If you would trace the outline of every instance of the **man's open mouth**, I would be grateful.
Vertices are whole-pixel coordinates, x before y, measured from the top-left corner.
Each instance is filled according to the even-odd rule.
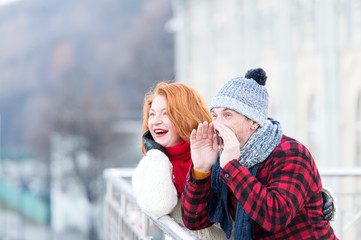
[[[219,148],[223,148],[223,140],[220,136],[218,131],[216,129],[215,131],[217,138],[217,140]]]

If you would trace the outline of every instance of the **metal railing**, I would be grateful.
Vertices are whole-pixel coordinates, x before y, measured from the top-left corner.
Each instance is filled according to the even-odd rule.
[[[106,169],[103,174],[107,184],[106,196],[105,199],[104,230],[106,240],[121,239],[177,239],[181,240],[186,239],[199,239],[196,235],[177,222],[169,216],[164,216],[158,219],[152,217],[141,211],[136,202],[130,181],[134,169],[128,168],[119,168],[115,169]],[[337,168],[333,169],[319,169],[323,184],[330,187],[336,199],[336,220],[331,222],[336,234],[339,239],[358,239],[361,234],[361,168]]]
[[[335,197],[336,212],[336,216],[335,220],[331,222],[331,224],[335,231],[339,239],[360,239],[361,233],[361,167],[355,167],[353,168],[323,168],[319,169],[323,184],[330,187]]]
[[[103,174],[104,177],[107,183],[105,202],[105,227],[104,231],[106,240],[133,239],[168,239],[185,240],[200,239],[200,238],[169,216],[163,216],[158,219],[156,219],[141,211],[137,203],[129,180],[134,169],[125,168],[121,169],[106,169]]]

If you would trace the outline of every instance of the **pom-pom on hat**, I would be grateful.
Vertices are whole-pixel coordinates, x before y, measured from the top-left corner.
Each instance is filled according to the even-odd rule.
[[[227,82],[219,91],[216,96],[212,99],[211,104],[209,108],[211,110],[216,107],[220,107],[227,108],[231,109],[241,114],[258,123],[262,127],[266,122],[268,114],[268,104],[269,98],[267,90],[265,87],[265,85],[267,78],[265,71],[262,68],[250,69],[246,74],[245,77],[241,77],[235,78]]]

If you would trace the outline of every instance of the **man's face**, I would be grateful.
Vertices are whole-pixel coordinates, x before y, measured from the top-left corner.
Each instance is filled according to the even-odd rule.
[[[222,124],[231,129],[235,134],[240,144],[241,149],[242,148],[248,140],[255,130],[251,128],[253,127],[252,126],[258,125],[253,121],[249,119],[243,115],[233,110],[227,108],[217,107],[211,110],[212,119],[215,124],[215,125],[220,124]],[[223,148],[222,144],[221,147]]]

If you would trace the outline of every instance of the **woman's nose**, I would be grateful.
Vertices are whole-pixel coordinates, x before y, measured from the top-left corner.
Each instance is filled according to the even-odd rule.
[[[155,115],[153,119],[154,119],[154,123],[160,123],[161,122],[161,118],[160,115]]]

